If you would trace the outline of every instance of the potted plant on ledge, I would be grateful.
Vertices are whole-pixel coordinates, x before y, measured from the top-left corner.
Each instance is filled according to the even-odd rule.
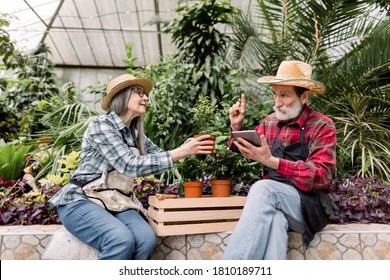
[[[212,155],[207,156],[205,163],[205,174],[212,177],[211,183],[212,195],[218,197],[229,197],[232,193],[232,186],[235,184],[244,183],[249,184],[258,179],[259,174],[261,174],[261,165],[254,161],[247,159],[240,154],[226,148],[219,149]]]
[[[202,196],[203,186],[203,182],[200,181],[204,175],[205,162],[201,155],[192,155],[178,161],[175,165],[177,168],[181,176],[181,181],[183,181],[184,195],[185,198],[193,198]]]
[[[212,177],[211,183],[212,195],[215,197],[228,197],[231,195],[232,179],[233,174],[234,170],[235,160],[236,154],[230,150],[226,149],[224,150],[220,150],[215,152],[214,154],[207,157],[205,162],[206,164],[206,168],[205,172]]]

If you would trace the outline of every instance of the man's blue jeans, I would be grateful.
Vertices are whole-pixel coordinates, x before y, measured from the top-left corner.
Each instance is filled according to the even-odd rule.
[[[289,228],[296,232],[302,233],[304,229],[304,223],[300,203],[300,198],[297,190],[290,185],[267,179],[268,180],[260,180],[251,186],[241,217],[231,237],[222,259],[287,259],[287,253],[288,237],[287,233]]]
[[[127,210],[120,213],[112,214],[103,208],[88,200],[79,200],[65,205],[59,206],[57,210],[62,223],[68,231],[90,246],[99,250],[98,259],[133,260],[140,260],[149,259],[156,245],[156,237],[152,229],[136,210]]]

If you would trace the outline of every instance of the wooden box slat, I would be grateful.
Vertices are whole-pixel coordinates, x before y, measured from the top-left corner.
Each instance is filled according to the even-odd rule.
[[[190,211],[186,211],[160,212],[153,209],[149,209],[149,216],[153,219],[160,222],[177,222],[200,221],[217,220],[238,219],[241,215],[243,209],[233,210],[210,210]]]
[[[159,200],[154,196],[149,196],[149,204],[155,207],[160,209],[183,208],[193,208],[205,206],[206,207],[226,207],[243,206],[247,198],[242,196],[220,197],[204,196],[200,198],[183,198],[169,199]]]
[[[149,196],[149,202],[150,206],[148,210],[149,216],[149,222],[155,232],[159,236],[198,234],[220,232],[229,231],[233,231],[241,215],[243,207],[245,203],[246,197],[237,196],[225,197],[220,197],[204,196],[200,198],[182,198],[159,200],[154,196]]]
[[[163,226],[159,225],[155,223],[151,223],[151,226],[155,232],[157,236],[169,236],[180,235],[199,234],[223,232],[233,231],[237,223],[238,222],[226,222],[222,223],[218,223],[192,224],[170,225]]]

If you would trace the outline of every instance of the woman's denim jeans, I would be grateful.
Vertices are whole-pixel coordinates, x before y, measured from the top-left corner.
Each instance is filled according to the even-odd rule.
[[[59,207],[58,208],[59,217],[62,223],[68,231],[90,246],[99,250],[98,259],[133,260],[140,260],[149,259],[156,245],[156,237],[152,229],[136,210],[129,210],[118,213],[112,214],[89,200],[79,200]]]
[[[251,187],[240,219],[232,235],[228,245],[222,258],[227,259],[287,259],[287,253],[288,237],[287,232],[289,228],[296,232],[302,233],[304,229],[304,221],[301,213],[300,198],[297,190],[290,185],[267,179],[258,181]]]

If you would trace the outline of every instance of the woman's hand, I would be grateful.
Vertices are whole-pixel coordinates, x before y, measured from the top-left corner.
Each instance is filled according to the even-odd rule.
[[[190,138],[185,141],[181,146],[175,149],[170,151],[173,161],[176,161],[187,156],[197,154],[211,154],[214,147],[214,141],[207,139],[210,139],[210,135],[202,135],[196,138]]]
[[[229,115],[231,126],[231,127],[234,131],[237,130],[242,130],[243,124],[243,122],[245,118],[245,113],[246,101],[245,94],[241,94],[241,104],[240,102],[236,102],[233,106],[229,108]]]

